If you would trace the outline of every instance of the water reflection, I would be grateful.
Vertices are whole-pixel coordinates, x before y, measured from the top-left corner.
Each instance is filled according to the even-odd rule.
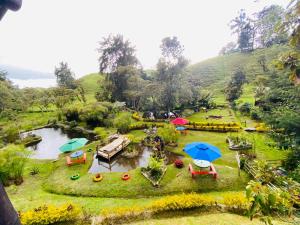
[[[130,170],[134,169],[138,167],[146,167],[148,164],[148,160],[151,154],[152,153],[151,148],[145,147],[138,147],[140,148],[139,155],[135,157],[131,158],[127,158],[125,157],[121,154],[119,154],[113,158],[110,162],[108,160],[101,158],[97,159],[95,154],[94,159],[92,165],[89,170],[89,173],[110,172],[126,172]],[[167,151],[166,150],[167,164],[171,164],[172,163],[178,158],[183,158],[183,156]]]
[[[62,129],[58,128],[44,128],[36,130],[35,130],[28,132],[22,133],[22,136],[26,136],[29,133],[35,134],[40,136],[42,137],[42,141],[35,145],[26,148],[33,150],[32,153],[31,158],[38,159],[57,159],[59,155],[61,152],[59,151],[59,147],[69,141],[69,139],[82,137],[82,134],[74,132],[64,132]]]

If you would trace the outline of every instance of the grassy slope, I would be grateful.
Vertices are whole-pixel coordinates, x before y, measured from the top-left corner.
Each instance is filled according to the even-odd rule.
[[[100,86],[104,79],[103,75],[101,75],[98,73],[91,73],[80,78],[79,81],[82,85],[86,93],[86,95],[88,102],[92,102],[95,101],[95,97],[94,99],[95,94],[99,89]]]
[[[213,90],[214,95],[216,103],[224,103],[225,100],[223,91],[232,74],[236,69],[240,67],[244,69],[246,76],[247,80],[249,84],[245,86],[244,91],[245,91],[240,100],[253,102],[252,94],[253,82],[258,75],[263,75],[262,69],[257,60],[264,55],[268,64],[278,57],[281,52],[287,50],[289,47],[276,45],[270,48],[254,50],[254,52],[245,54],[243,53],[235,53],[227,55],[215,57],[196,64],[190,66],[189,68],[192,78],[196,80],[200,80],[200,82],[203,88],[209,90]]]
[[[205,225],[242,225],[263,225],[264,223],[258,219],[251,220],[245,216],[241,216],[233,214],[225,213],[211,213],[213,214],[201,215],[197,214],[192,216],[186,216],[184,215],[176,216],[172,218],[163,218],[147,220],[133,223],[130,224],[135,225],[172,225],[176,224],[195,225],[200,225],[198,224]],[[291,224],[288,222],[284,222],[277,220],[273,221],[272,221],[274,225],[278,225]]]

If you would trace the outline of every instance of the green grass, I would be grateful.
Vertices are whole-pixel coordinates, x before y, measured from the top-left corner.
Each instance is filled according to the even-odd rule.
[[[14,124],[18,126],[20,131],[25,131],[30,130],[34,128],[46,125],[48,122],[48,120],[51,120],[56,119],[56,112],[48,112],[40,113],[42,112],[39,112],[35,113],[22,113],[18,114]],[[13,122],[5,119],[1,119],[0,122],[0,127],[6,127],[11,126],[12,123]]]
[[[166,173],[161,183],[161,187],[157,188],[153,187],[148,180],[147,180],[141,175],[140,168],[135,169],[129,172],[131,179],[125,182],[126,181],[121,180],[122,173],[115,172],[109,173],[103,173],[103,180],[99,183],[95,183],[92,181],[93,175],[87,173],[89,165],[76,165],[68,168],[65,164],[65,159],[62,158],[56,162],[57,166],[55,170],[45,182],[44,187],[46,191],[60,194],[82,196],[130,198],[134,198],[163,195],[182,192],[184,191],[191,192],[189,191],[203,192],[228,190],[242,190],[248,180],[247,176],[243,173],[241,177],[238,177],[237,168],[220,165],[216,165],[216,168],[219,173],[219,179],[215,180],[210,176],[202,176],[192,179],[187,169],[187,165],[191,162],[190,158],[184,158],[185,168],[183,169],[178,169],[173,166],[175,165],[169,165]],[[81,175],[80,179],[73,181],[69,179],[74,173],[78,173]],[[91,162],[92,155],[90,153],[87,158]]]
[[[196,122],[236,122],[236,118],[235,118],[233,113],[231,109],[227,108],[219,108],[215,109],[209,110],[207,112],[203,111],[195,113],[187,118],[189,121]],[[211,115],[218,116],[223,116],[223,118],[221,119],[215,119],[209,118],[207,117]]]
[[[245,225],[263,225],[264,223],[258,219],[251,220],[247,217],[228,213],[218,213],[204,214],[194,213],[194,215],[186,216],[186,214],[180,213],[180,214],[171,218],[161,218],[139,221],[140,222],[130,223],[133,225],[172,225],[176,224],[193,225]],[[277,221],[276,219],[272,221],[274,225],[283,225],[292,224],[289,222],[283,222],[278,219]]]
[[[86,93],[88,94],[92,94],[94,95],[99,89],[100,86],[101,88],[101,83],[103,82],[104,78],[104,76],[99,74],[100,73],[93,73],[84,76],[79,79],[79,81],[83,87]]]

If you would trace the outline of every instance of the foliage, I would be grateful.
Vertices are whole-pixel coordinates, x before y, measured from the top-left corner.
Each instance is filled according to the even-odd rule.
[[[162,172],[162,168],[164,165],[163,159],[160,159],[156,157],[151,157],[150,156],[149,161],[147,168],[150,172],[150,176],[154,178],[156,178],[157,181],[160,176],[161,176],[163,171]]]
[[[250,181],[246,189],[246,195],[250,202],[250,205],[248,210],[248,214],[251,220],[252,220],[254,216],[259,215],[263,221],[267,224],[272,224],[271,218],[272,214],[276,212],[282,215],[290,215],[292,210],[292,202],[290,194],[279,189],[275,189],[273,190],[266,186],[265,186],[258,182]]]
[[[30,175],[36,175],[40,173],[40,170],[38,166],[33,166],[35,167],[32,167],[30,171]]]
[[[75,77],[73,73],[68,66],[68,63],[62,62],[61,61],[59,67],[55,67],[55,69],[54,73],[56,76],[59,87],[62,87],[70,89],[75,89],[77,86],[74,76]]]
[[[24,109],[23,107],[21,95],[19,89],[12,85],[11,81],[6,78],[7,73],[4,71],[0,71],[0,78],[1,76],[0,83],[0,113],[6,110],[20,111]]]
[[[263,184],[274,183],[276,179],[276,176],[274,172],[274,168],[264,160],[259,160],[261,161],[255,161],[257,168],[257,173],[255,177],[258,180]]]
[[[22,183],[23,179],[23,174],[25,163],[29,154],[29,153],[23,146],[19,146],[11,144],[0,150],[0,180],[4,185],[8,185],[10,181],[14,181],[16,185]]]
[[[79,117],[82,112],[81,113],[82,109],[82,108],[77,105],[73,105],[66,107],[63,109],[63,113],[66,118],[67,121],[79,121]]]
[[[10,125],[11,126],[4,128],[2,131],[0,130],[1,137],[2,135],[3,137],[4,142],[9,143],[13,143],[20,139],[19,130],[18,126],[14,125]]]
[[[118,101],[122,101],[126,100],[124,94],[124,93],[127,88],[127,80],[132,76],[137,76],[139,72],[138,68],[137,70],[138,61],[135,55],[135,49],[128,40],[124,40],[122,35],[119,34],[115,36],[111,35],[103,39],[100,43],[100,47],[98,51],[100,55],[99,60],[99,67],[101,73],[106,73],[106,75],[103,89],[98,94],[98,98],[104,100]]]
[[[240,69],[238,69],[233,75],[230,82],[228,84],[226,90],[226,99],[230,102],[232,102],[240,97],[242,93],[242,87],[245,82],[246,82],[246,78],[244,72]]]
[[[243,114],[245,115],[249,115],[251,110],[251,104],[247,102],[245,103],[244,103],[239,107],[239,111]]]
[[[186,109],[182,112],[182,116],[185,117],[192,116],[190,115],[194,114],[194,110],[188,109]]]
[[[128,132],[130,128],[131,122],[131,116],[127,114],[122,114],[121,116],[117,117],[114,121],[114,126],[119,130],[117,131],[123,134]]]
[[[146,129],[153,127],[163,127],[166,125],[162,123],[134,123],[129,126],[129,130],[133,130]]]
[[[226,132],[238,132],[240,129],[241,128],[239,124],[235,122],[228,122],[230,123],[224,122],[225,123],[219,122],[189,122],[189,124],[184,127],[186,127],[191,130],[202,130],[207,131]]]
[[[284,163],[284,167],[289,171],[291,171],[297,168],[300,163],[300,147],[298,146],[296,147],[291,149],[291,150],[288,154],[286,159]]]
[[[65,204],[58,207],[51,205],[44,205],[39,207],[32,210],[21,213],[20,214],[20,219],[22,224],[25,225],[38,225],[55,224],[60,222],[75,221],[79,218],[81,211],[79,207],[73,204]]]
[[[232,20],[230,26],[231,30],[238,35],[238,48],[239,48],[241,52],[248,52],[253,50],[253,46],[254,42],[253,38],[254,36],[254,26],[252,20],[246,15],[245,10],[243,10],[243,9],[239,11],[239,15]]]
[[[168,124],[163,127],[159,127],[157,131],[158,136],[159,136],[163,139],[166,144],[171,143],[176,143],[178,141],[179,135],[176,131],[173,125]]]
[[[143,120],[142,116],[141,118],[138,112],[134,112],[132,115],[132,118],[138,121],[139,121]]]
[[[109,108],[104,105],[104,104],[98,102],[96,103],[90,104],[84,107],[80,112],[79,118],[81,121],[85,121],[87,125],[94,127],[99,126],[104,126],[105,124],[105,120],[108,119],[108,118],[110,114]]]
[[[190,194],[182,194],[171,196],[167,196],[155,201],[151,204],[151,209],[156,212],[163,211],[172,211],[188,209],[203,207],[207,207],[212,206],[215,202],[213,198],[206,196],[199,195],[199,194],[192,193]]]
[[[94,131],[102,140],[107,138],[108,137],[108,133],[106,128],[102,127],[97,127],[93,129],[95,130]]]
[[[284,12],[283,8],[277,5],[271,5],[265,7],[259,12],[256,15],[255,27],[256,33],[256,39],[260,47],[269,47],[274,44],[279,44],[286,43],[288,39],[288,35],[287,32],[276,32],[278,29],[278,27],[282,20]]]

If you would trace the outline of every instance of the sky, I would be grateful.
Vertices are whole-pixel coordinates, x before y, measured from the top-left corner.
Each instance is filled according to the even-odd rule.
[[[99,46],[99,41],[111,34],[121,34],[136,47],[138,58],[145,69],[154,68],[161,54],[159,46],[163,38],[169,36],[177,36],[185,48],[184,54],[192,64],[217,55],[221,48],[229,42],[237,38],[232,34],[228,25],[231,19],[235,17],[240,9],[244,8],[249,15],[267,5],[278,4],[285,7],[289,0],[174,0],[38,0],[23,0],[23,7],[17,12],[9,11],[0,23],[0,63],[45,72],[53,72],[60,61],[67,61],[77,78],[92,72],[98,72],[98,60],[99,55],[96,50]]]

